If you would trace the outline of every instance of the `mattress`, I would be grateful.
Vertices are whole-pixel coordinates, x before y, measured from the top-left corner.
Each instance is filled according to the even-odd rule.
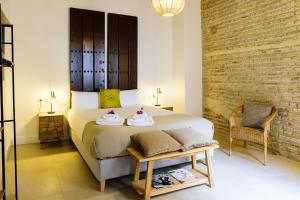
[[[212,138],[213,136],[213,124],[209,121],[203,118],[190,115],[177,113],[149,106],[143,106],[148,115],[152,116],[154,120],[154,125],[150,127],[141,127],[119,126],[106,126],[96,125],[95,121],[111,109],[70,109],[68,116],[70,126],[74,131],[82,142],[87,150],[97,159],[103,159],[123,156],[127,155],[126,148],[132,145],[130,138],[131,135],[136,133],[157,130],[165,130],[190,127],[194,128],[195,130]],[[126,118],[130,116],[140,109],[141,105],[134,105],[136,106],[131,106],[113,109],[122,117]]]

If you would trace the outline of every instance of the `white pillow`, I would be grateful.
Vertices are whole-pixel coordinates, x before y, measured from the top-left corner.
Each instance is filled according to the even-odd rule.
[[[71,95],[72,95],[71,101],[72,109],[88,109],[99,108],[100,99],[99,98],[99,92],[85,92],[71,91]]]
[[[121,105],[122,107],[136,105],[138,104],[138,90],[127,90],[123,91],[120,91],[120,97]]]

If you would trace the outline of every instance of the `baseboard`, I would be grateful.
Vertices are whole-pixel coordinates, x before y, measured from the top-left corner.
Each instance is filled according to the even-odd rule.
[[[39,140],[37,136],[32,136],[22,137],[18,136],[17,139],[17,145],[24,144],[40,143],[39,142]]]
[[[17,145],[27,144],[31,144],[40,143],[40,141],[38,137],[37,136],[35,137],[36,136],[26,137],[19,137],[18,135],[17,140]],[[63,141],[68,140],[71,138],[67,136],[60,139]]]

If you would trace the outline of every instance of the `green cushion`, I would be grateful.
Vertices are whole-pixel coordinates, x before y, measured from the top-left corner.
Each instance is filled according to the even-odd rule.
[[[103,108],[119,108],[121,107],[120,100],[120,90],[118,89],[102,89],[104,90],[100,90],[100,107]]]

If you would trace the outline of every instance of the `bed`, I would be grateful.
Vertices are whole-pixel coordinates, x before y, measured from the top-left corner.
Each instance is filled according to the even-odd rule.
[[[71,97],[72,106],[68,113],[68,119],[70,127],[70,135],[72,140],[91,171],[100,183],[99,187],[100,191],[104,191],[105,185],[105,181],[111,179],[116,178],[134,173],[135,165],[135,160],[127,154],[126,148],[132,146],[130,135],[141,132],[145,132],[155,130],[164,130],[191,127],[212,138],[214,131],[213,124],[206,119],[186,114],[178,113],[149,106],[141,105],[137,104],[138,94],[137,90],[132,91],[121,91],[121,102],[122,108],[118,108],[114,109],[121,117],[126,118],[134,113],[142,107],[149,115],[153,116],[154,121],[154,125],[150,127],[111,126],[104,126],[96,125],[95,121],[111,109],[99,109],[99,98],[97,92],[72,92],[72,99]],[[175,160],[161,162],[155,165],[155,168],[170,166],[191,161],[187,157]],[[142,165],[140,170],[145,171],[146,166]],[[203,155],[199,155],[198,159],[203,158]]]

